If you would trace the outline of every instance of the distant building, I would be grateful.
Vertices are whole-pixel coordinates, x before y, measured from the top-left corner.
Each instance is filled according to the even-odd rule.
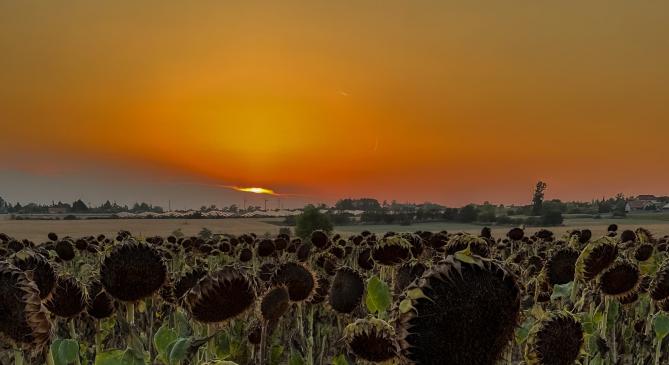
[[[64,214],[68,213],[68,208],[66,207],[49,207],[48,209],[48,213],[51,214]]]
[[[661,208],[664,209],[662,210],[669,211],[669,203],[665,205]]]

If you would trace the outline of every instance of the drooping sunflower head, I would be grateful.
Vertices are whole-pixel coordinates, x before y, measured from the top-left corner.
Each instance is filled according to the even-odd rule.
[[[259,309],[260,315],[264,321],[270,322],[271,321],[277,321],[287,312],[291,305],[290,300],[289,292],[287,287],[283,285],[270,288],[263,296],[260,302]]]
[[[380,240],[372,247],[372,257],[376,263],[386,266],[393,266],[401,263],[407,260],[411,255],[411,244],[405,239],[399,236],[390,236]]]
[[[38,352],[48,346],[52,336],[52,325],[48,318],[47,312],[41,303],[39,288],[27,276],[24,272],[4,261],[0,261],[0,339],[14,347],[29,351]]]
[[[462,261],[454,256],[447,256],[446,259],[436,264],[424,274],[421,281],[408,287],[398,307],[399,315],[397,330],[403,355],[410,364],[494,364],[511,340],[519,317],[521,292],[514,276],[507,271],[500,262],[469,255],[467,259]]]
[[[574,280],[576,262],[579,256],[579,252],[571,247],[563,247],[554,252],[553,253],[546,262],[544,268],[545,278],[550,286],[565,284]]]
[[[354,311],[361,302],[364,293],[365,285],[363,278],[357,271],[349,267],[344,266],[338,269],[330,286],[330,290],[328,296],[328,304],[335,312],[343,314],[348,314]]]
[[[187,292],[185,299],[187,309],[195,320],[204,323],[218,323],[227,321],[240,315],[253,307],[256,297],[255,289],[251,281],[247,276],[245,272],[230,266],[226,266],[220,270],[201,279],[192,289]]]
[[[644,243],[635,248],[634,254],[634,258],[638,261],[646,261],[651,258],[652,254],[653,256],[654,247],[652,244],[648,243]]]
[[[207,271],[201,267],[197,267],[189,270],[184,273],[174,284],[174,289],[173,293],[176,300],[182,299],[191,288],[196,285],[198,281],[207,275]]]
[[[55,288],[51,296],[47,302],[46,300],[45,307],[52,313],[63,318],[71,318],[80,314],[85,308],[87,298],[86,298],[84,289],[80,282],[73,277],[65,275],[66,276],[60,276],[56,282]]]
[[[389,324],[381,319],[373,318],[359,319],[347,326],[344,330],[343,337],[351,353],[355,354],[358,363],[365,365],[370,364],[392,365],[400,363],[398,356],[399,348],[396,339],[394,328]]]
[[[155,247],[142,243],[128,241],[117,245],[104,259],[100,268],[100,280],[106,292],[116,299],[125,302],[136,302],[157,293],[167,280],[167,267],[162,256]]]
[[[272,283],[277,286],[284,285],[287,287],[291,302],[301,302],[309,299],[313,294],[316,288],[317,283],[314,273],[302,264],[295,262],[288,262],[279,266],[272,279]]]
[[[653,300],[659,301],[664,299],[669,298],[669,259],[665,259],[658,269],[653,279],[650,284],[649,292],[650,296]]]
[[[467,234],[452,235],[445,247],[445,255],[451,255],[468,248],[472,254],[482,257],[489,257],[490,253],[488,246],[488,241],[482,238]]]
[[[88,285],[88,299],[86,309],[87,313],[92,317],[99,320],[111,317],[115,311],[113,299],[105,292],[100,281],[97,280]]]
[[[609,237],[604,237],[589,243],[581,252],[578,258],[576,266],[576,277],[581,280],[590,281],[596,277],[605,269],[614,262],[618,254],[618,249],[614,240]]]
[[[584,341],[583,332],[581,325],[572,315],[565,313],[553,313],[550,316],[536,324],[531,330],[527,342],[525,352],[525,360],[528,365],[570,365],[574,363],[579,356]]]
[[[412,283],[423,275],[427,271],[427,267],[423,263],[419,262],[412,263],[408,262],[397,268],[395,279],[395,294],[399,295]]]
[[[31,272],[31,278],[36,284],[40,292],[40,298],[43,300],[49,297],[54,289],[57,278],[57,275],[51,263],[42,255],[35,253],[19,253],[14,258],[14,265],[21,270],[25,272]]]

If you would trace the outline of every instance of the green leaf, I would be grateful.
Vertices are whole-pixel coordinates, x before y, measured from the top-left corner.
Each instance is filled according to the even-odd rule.
[[[332,360],[332,365],[350,365],[344,354],[340,354]]]
[[[125,351],[119,350],[109,350],[102,352],[98,353],[95,358],[94,365],[125,365],[122,361],[123,356]]]
[[[166,351],[169,345],[173,342],[177,340],[178,336],[175,330],[174,330],[164,325],[162,325],[155,334],[153,340],[156,348],[159,353],[164,359],[168,359],[169,355]]]
[[[391,306],[392,297],[388,285],[377,277],[375,276],[369,279],[367,285],[366,304],[370,313],[383,313]]]
[[[296,352],[293,352],[289,360],[288,365],[305,365],[305,361],[304,360],[300,354]]]
[[[284,347],[280,345],[276,345],[271,348],[271,352],[270,359],[271,364],[280,364],[283,355],[284,349]]]
[[[72,339],[64,339],[59,343],[57,351],[55,356],[58,360],[57,361],[62,364],[69,364],[75,362],[79,355],[79,345],[77,341]]]
[[[527,318],[523,323],[523,324],[516,329],[515,334],[515,340],[517,344],[521,344],[524,343],[529,335],[531,329],[534,324],[534,320],[531,318]]]
[[[176,363],[183,360],[187,357],[188,352],[192,339],[190,338],[179,338],[174,342],[172,346],[168,357],[170,364]]]
[[[572,290],[574,284],[572,280],[571,282],[565,284],[557,285],[559,284],[554,285],[552,294],[551,295],[551,300],[555,300],[561,298],[570,298]]]
[[[669,315],[668,315],[661,312],[656,314],[653,320],[653,326],[655,331],[656,337],[660,342],[666,337],[669,332]]]
[[[400,302],[399,307],[400,313],[404,314],[408,312],[412,309],[413,309],[412,301],[409,299],[405,299]]]
[[[463,252],[464,250],[463,251],[459,251],[454,254],[454,257],[458,260],[465,263],[471,264],[475,264],[476,260],[470,254]]]

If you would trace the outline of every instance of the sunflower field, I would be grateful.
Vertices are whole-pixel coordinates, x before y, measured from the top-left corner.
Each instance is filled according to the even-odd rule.
[[[512,228],[505,237],[493,237],[486,227],[477,235],[444,232],[427,232],[375,234],[367,231],[348,237],[316,231],[304,240],[284,233],[274,237],[218,235],[207,239],[199,237],[140,237],[123,230],[114,237],[60,237],[52,232],[44,242],[35,243],[0,234],[0,364],[99,365],[157,365],[206,364],[210,365],[417,364],[566,364],[669,364],[669,282],[668,237],[657,238],[644,228],[620,231],[612,224],[604,237],[592,237],[590,230],[574,230],[559,238],[545,228],[530,235],[520,228]]]

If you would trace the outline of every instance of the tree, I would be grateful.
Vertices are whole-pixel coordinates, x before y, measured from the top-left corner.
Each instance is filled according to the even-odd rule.
[[[457,219],[459,222],[468,223],[476,221],[479,212],[477,207],[473,204],[470,204],[460,209],[458,213]]]
[[[81,213],[84,212],[88,212],[89,209],[87,205],[80,199],[76,200],[78,201],[73,202],[72,207],[72,211]]]
[[[295,234],[300,237],[305,238],[309,237],[314,230],[322,230],[329,233],[333,230],[333,225],[328,216],[320,212],[319,209],[311,205],[309,205],[304,208],[303,213],[296,218],[296,223]]]
[[[547,185],[545,182],[539,181],[536,185],[532,201],[533,202],[532,213],[535,215],[541,215],[543,206],[544,195]]]
[[[545,212],[544,212],[541,217],[541,224],[547,226],[554,226],[561,225],[563,222],[563,217],[561,212],[556,210],[550,210]]]

